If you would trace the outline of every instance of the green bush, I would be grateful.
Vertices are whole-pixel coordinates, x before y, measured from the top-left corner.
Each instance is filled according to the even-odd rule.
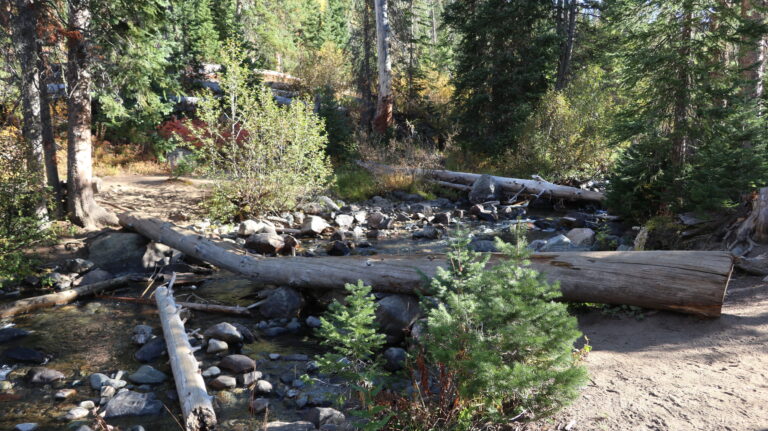
[[[260,213],[290,209],[324,188],[330,179],[331,169],[325,150],[327,142],[321,119],[312,113],[312,104],[305,101],[297,101],[286,107],[278,106],[267,89],[251,87],[248,83],[252,73],[242,65],[245,61],[245,56],[237,44],[231,43],[221,53],[221,62],[225,69],[220,82],[224,94],[219,100],[211,95],[202,99],[197,113],[203,125],[193,126],[193,133],[202,145],[198,153],[206,174],[216,180],[209,206],[212,216],[217,219],[228,219]]]

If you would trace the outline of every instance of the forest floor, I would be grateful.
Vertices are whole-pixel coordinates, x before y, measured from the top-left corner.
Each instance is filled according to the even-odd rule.
[[[728,290],[722,316],[716,319],[702,319],[692,316],[667,312],[645,311],[641,319],[631,316],[611,316],[599,311],[591,311],[578,315],[580,328],[589,339],[593,349],[586,360],[590,381],[575,403],[551,419],[530,425],[531,429],[608,430],[768,430],[768,300],[768,283],[757,277],[735,274]],[[97,196],[99,201],[164,219],[197,219],[202,215],[201,201],[205,192],[199,180],[170,180],[161,176],[122,176],[104,178],[104,192]]]

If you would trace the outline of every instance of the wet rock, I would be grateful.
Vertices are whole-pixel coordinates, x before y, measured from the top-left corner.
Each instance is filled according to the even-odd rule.
[[[378,301],[378,306],[376,310],[376,321],[381,329],[387,336],[388,342],[396,342],[402,340],[404,336],[404,332],[411,324],[417,320],[420,315],[420,309],[418,301],[413,297],[409,295],[392,294],[385,297]]]
[[[248,356],[237,354],[235,355],[230,355],[223,358],[218,365],[219,368],[228,370],[236,374],[239,374],[256,370],[256,362]]]
[[[281,287],[271,291],[265,301],[259,307],[259,311],[262,316],[268,319],[277,318],[289,318],[298,314],[303,305],[304,301],[302,295],[292,288],[286,287]]]
[[[237,232],[239,236],[249,236],[258,233],[260,233],[265,226],[265,224],[259,221],[253,220],[245,220],[239,224]]]
[[[410,206],[410,211],[415,213],[419,213],[425,216],[420,218],[422,218],[433,215],[433,210],[432,205],[424,202],[420,203],[417,203]]]
[[[53,369],[42,367],[33,367],[26,373],[26,378],[29,383],[40,384],[47,384],[56,381],[64,379],[65,375],[61,372]]]
[[[310,422],[303,421],[289,422],[277,421],[273,421],[266,424],[263,431],[315,431],[316,429],[314,425]]]
[[[89,414],[89,410],[81,407],[76,407],[70,410],[69,410],[67,414],[65,415],[65,419],[71,421],[81,419],[87,417]]]
[[[469,245],[470,249],[477,252],[498,252],[497,248],[494,241],[490,240],[477,239],[473,239]]]
[[[284,235],[283,238],[284,246],[281,253],[287,255],[291,255],[295,254],[295,250],[300,247],[301,243],[298,239],[291,235]]]
[[[306,363],[305,369],[307,373],[312,374],[318,371],[319,371],[320,367],[318,362],[316,361],[310,361]]]
[[[273,327],[267,328],[263,330],[263,335],[266,337],[271,338],[279,336],[289,331],[287,329],[283,327],[282,327],[276,326],[278,327]]]
[[[481,204],[476,204],[470,208],[469,213],[474,216],[481,220],[493,222],[498,221],[498,216],[491,211],[486,209]]]
[[[398,371],[404,367],[407,355],[406,351],[404,349],[397,347],[389,347],[384,351],[383,355],[386,361],[385,368],[390,371]]]
[[[90,427],[86,425],[81,425],[74,431],[92,431],[94,430]]]
[[[135,344],[139,345],[143,345],[147,343],[152,337],[153,328],[147,325],[138,325],[133,328],[133,334],[132,340]]]
[[[76,286],[86,285],[109,280],[115,276],[111,273],[102,269],[97,268],[92,270],[88,272],[84,275],[76,280],[73,284]]]
[[[354,222],[355,220],[353,216],[348,214],[338,214],[334,219],[335,222],[340,228],[345,229],[349,228]]]
[[[96,265],[91,261],[79,258],[69,259],[65,262],[64,267],[67,273],[73,273],[82,274],[92,269]]]
[[[38,429],[39,425],[36,423],[23,423],[15,425],[14,430],[15,431],[33,431]]]
[[[426,225],[420,230],[413,233],[413,239],[439,239],[443,234],[442,230],[430,225]]]
[[[52,287],[57,291],[61,291],[69,289],[72,285],[72,279],[67,275],[62,274],[57,272],[53,272],[46,277],[44,284],[48,285]]]
[[[571,241],[567,236],[563,235],[558,235],[554,237],[547,240],[544,246],[539,249],[544,252],[553,251],[561,251],[569,249],[571,246]]]
[[[342,241],[334,241],[330,246],[328,250],[328,254],[332,256],[346,256],[350,254],[351,250],[349,246],[346,242]]]
[[[157,384],[161,383],[166,380],[168,376],[164,373],[160,371],[149,365],[143,365],[134,373],[129,376],[129,379],[133,382],[137,384]]]
[[[252,331],[242,324],[236,322],[232,324],[238,331],[242,336],[242,342],[246,344],[253,343],[256,339]]]
[[[227,322],[222,322],[209,327],[203,334],[206,338],[224,341],[228,343],[237,343],[242,341],[243,337],[237,327]]]
[[[319,328],[322,324],[320,319],[318,317],[314,316],[308,316],[305,322],[308,327],[314,329]]]
[[[156,399],[156,395],[152,392],[146,393],[140,393],[132,391],[124,391],[117,394],[106,403],[105,410],[105,418],[128,416],[155,415],[159,414],[162,408],[162,402]]]
[[[307,216],[302,224],[301,230],[302,234],[309,236],[318,236],[320,235],[331,226],[321,217],[312,215],[313,216]]]
[[[366,238],[371,239],[378,239],[382,237],[383,235],[381,231],[377,229],[373,229],[366,232]]]
[[[74,389],[70,388],[65,388],[67,389],[62,389],[57,391],[54,395],[54,399],[61,401],[65,400],[75,395],[78,392]]]
[[[218,340],[218,339],[213,338],[208,341],[208,345],[206,351],[208,353],[216,353],[228,350],[229,346],[225,341]]]
[[[286,361],[306,361],[310,358],[305,354],[289,354],[281,356],[283,357],[281,358]]]
[[[42,364],[47,360],[46,355],[42,352],[34,349],[23,347],[14,347],[6,350],[3,356],[8,360],[15,363],[21,363]]]
[[[272,393],[273,389],[273,388],[272,384],[268,381],[264,380],[258,380],[256,383],[255,388],[256,392],[263,394],[267,394]]]
[[[281,252],[285,246],[284,238],[274,233],[259,233],[249,236],[246,240],[245,247],[258,253],[265,254],[277,254]]]
[[[237,376],[236,380],[238,385],[244,387],[248,387],[262,378],[263,374],[259,371],[252,371]]]
[[[332,408],[324,407],[315,407],[310,409],[306,414],[305,419],[312,423],[316,427],[320,427],[327,424],[342,425],[345,423],[346,419],[344,414]]]
[[[392,226],[394,221],[380,212],[376,212],[369,215],[367,219],[367,224],[370,229],[390,229]]]
[[[95,403],[91,400],[86,400],[79,403],[79,406],[87,409],[91,409],[95,408]]]
[[[215,377],[221,374],[221,370],[217,367],[215,366],[211,366],[202,372],[202,376],[207,378],[214,377]]]
[[[499,206],[498,211],[499,215],[508,219],[516,219],[525,215],[526,213],[525,209],[521,207],[511,206],[509,205]]]
[[[147,363],[152,362],[160,358],[166,352],[166,345],[164,339],[161,337],[157,337],[144,344],[134,355],[135,359],[140,362]]]
[[[237,380],[233,377],[224,375],[220,375],[208,383],[211,388],[219,390],[230,389],[237,387]]]
[[[438,224],[447,225],[451,223],[451,213],[449,212],[436,213],[432,221],[434,223]]]
[[[591,228],[574,228],[567,232],[566,235],[573,245],[578,246],[590,246],[594,243],[595,233]]]
[[[469,198],[470,202],[476,204],[499,199],[500,197],[500,189],[491,175],[484,174],[475,180],[469,193]]]
[[[264,398],[254,398],[250,403],[250,409],[253,414],[258,414],[264,412],[268,408],[270,404],[268,399]]]
[[[6,328],[0,329],[0,344],[4,343],[29,335],[29,331],[28,331],[14,327],[10,327]]]
[[[104,383],[111,379],[106,375],[101,373],[93,373],[89,378],[89,382],[92,388],[96,390],[100,390]]]
[[[140,234],[134,233],[111,231],[101,235],[92,241],[88,248],[89,258],[95,265],[107,271],[116,272],[141,271],[145,269],[141,263],[149,241]]]

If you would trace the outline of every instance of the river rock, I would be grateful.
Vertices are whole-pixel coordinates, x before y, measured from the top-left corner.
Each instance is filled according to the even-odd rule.
[[[438,239],[442,236],[443,232],[439,229],[434,226],[426,225],[420,230],[413,233],[413,239]]]
[[[81,419],[87,417],[89,414],[89,410],[81,407],[76,407],[70,410],[69,410],[67,414],[65,415],[65,419],[71,421]]]
[[[145,269],[142,264],[142,260],[149,240],[140,234],[127,232],[109,231],[95,238],[90,244],[88,248],[89,258],[96,266],[111,272],[117,272],[142,271]]]
[[[134,355],[135,359],[144,363],[153,362],[162,356],[166,350],[166,343],[162,337],[158,337],[149,341],[140,348]]]
[[[138,325],[133,328],[133,334],[132,340],[135,344],[140,345],[144,345],[150,340],[152,336],[153,328],[147,325]]]
[[[105,407],[105,418],[128,416],[155,415],[159,414],[162,409],[162,402],[156,399],[156,395],[152,392],[145,393],[141,393],[128,390],[118,393],[108,401]]]
[[[354,223],[355,219],[352,215],[346,214],[338,214],[334,219],[334,220],[337,225],[338,226],[343,229],[347,229],[348,228]]]
[[[475,216],[480,220],[492,222],[498,221],[498,215],[491,211],[487,209],[481,204],[476,204],[470,208],[469,213]]]
[[[42,364],[47,360],[46,355],[42,352],[34,349],[23,347],[14,347],[7,349],[4,353],[4,357],[11,362],[22,363]]]
[[[574,246],[591,246],[594,241],[595,233],[592,229],[588,228],[574,228],[567,232],[566,236]]]
[[[68,290],[72,285],[72,279],[67,275],[62,274],[57,272],[53,272],[46,277],[45,284],[49,285],[58,291]]]
[[[247,356],[239,354],[229,355],[221,360],[218,365],[219,368],[228,370],[236,374],[239,374],[256,370],[256,363],[254,360]]]
[[[33,431],[38,429],[39,425],[36,423],[23,423],[15,425],[14,430],[15,431]]]
[[[219,390],[230,389],[235,388],[237,385],[236,379],[233,377],[224,375],[220,375],[208,383],[211,388]]]
[[[277,421],[273,421],[268,423],[267,423],[263,430],[264,431],[315,431],[316,429],[314,425],[310,422],[304,421],[289,422]]]
[[[216,353],[228,350],[229,347],[227,343],[224,341],[213,338],[208,341],[208,345],[206,351],[208,353]]]
[[[204,336],[212,339],[221,340],[230,343],[237,343],[243,341],[243,336],[235,326],[227,322],[221,322],[210,327],[204,332]]]
[[[331,226],[322,218],[314,215],[309,215],[311,216],[307,216],[302,224],[301,230],[302,234],[309,236],[317,236],[321,234]]]
[[[305,419],[312,423],[316,427],[318,428],[326,424],[343,425],[346,420],[344,414],[335,409],[327,407],[313,407],[305,414]]]
[[[308,316],[305,321],[305,324],[310,328],[314,329],[319,328],[322,324],[321,320],[318,317],[314,316]]]
[[[268,394],[272,392],[273,390],[273,386],[269,381],[263,380],[258,380],[256,383],[255,388],[256,392],[264,394]]]
[[[420,315],[420,307],[418,301],[413,297],[409,295],[393,294],[385,297],[378,301],[378,306],[376,310],[376,321],[381,329],[387,336],[387,341],[393,343],[402,340],[404,336],[404,332],[411,324],[417,320]]]
[[[250,403],[250,409],[252,413],[257,414],[264,412],[269,406],[269,400],[265,398],[254,398]]]
[[[470,249],[477,252],[499,252],[493,240],[474,239],[470,242],[469,247]]]
[[[29,335],[29,331],[28,331],[14,327],[4,328],[0,329],[0,344],[8,342],[13,340],[19,338]]]
[[[407,357],[407,353],[403,348],[395,347],[389,347],[384,351],[383,355],[386,362],[384,367],[390,371],[397,371],[403,368]]]
[[[484,174],[476,179],[473,184],[468,197],[471,203],[476,204],[500,199],[500,189],[491,175]]]
[[[244,387],[248,387],[252,384],[256,382],[264,376],[260,371],[252,371],[245,373],[241,374],[236,377],[237,383],[240,386]]]
[[[82,274],[92,269],[95,265],[92,261],[84,259],[78,258],[73,259],[69,259],[65,262],[64,267],[67,272],[72,273]]]
[[[561,234],[551,238],[547,240],[544,246],[539,249],[543,252],[557,251],[561,251],[568,250],[571,246],[571,240],[566,236]]]
[[[237,232],[239,236],[249,236],[261,232],[265,225],[265,224],[259,221],[253,220],[245,220],[239,224]]]
[[[90,400],[84,400],[78,404],[79,406],[87,409],[91,409],[95,408],[95,404],[94,401]]]
[[[368,215],[367,222],[369,228],[377,230],[384,229],[390,229],[392,226],[394,221],[380,212],[376,212]]]
[[[54,399],[61,401],[65,400],[75,395],[78,392],[74,389],[70,388],[64,388],[66,389],[61,389],[57,391],[54,395]]]
[[[281,287],[271,291],[269,295],[259,307],[259,311],[262,316],[268,319],[279,318],[290,318],[297,315],[301,309],[304,303],[302,295],[292,288],[286,287]]]
[[[86,285],[109,280],[115,277],[113,274],[100,268],[96,268],[88,272],[81,277],[74,281],[73,285],[77,286]]]
[[[64,379],[65,375],[61,372],[53,369],[42,367],[33,367],[27,372],[26,377],[28,382],[38,384],[47,384],[56,381]]]
[[[215,366],[211,366],[202,372],[202,376],[207,378],[214,377],[215,377],[221,374],[221,370],[217,367]]]
[[[346,242],[337,240],[332,243],[328,249],[328,254],[332,256],[346,256],[350,254],[351,250],[350,246]]]
[[[245,246],[246,248],[261,254],[276,254],[281,252],[285,246],[284,238],[274,233],[258,233],[250,236],[246,239]]]
[[[161,383],[166,380],[168,376],[164,373],[160,371],[149,365],[142,365],[135,373],[131,374],[128,378],[133,382],[137,384],[157,384]]]
[[[109,376],[102,373],[93,373],[89,378],[89,382],[92,388],[96,390],[100,390],[103,385],[106,381],[110,380]]]
[[[451,223],[451,213],[449,212],[442,212],[435,214],[435,215],[432,221],[432,222],[438,224],[447,225]]]

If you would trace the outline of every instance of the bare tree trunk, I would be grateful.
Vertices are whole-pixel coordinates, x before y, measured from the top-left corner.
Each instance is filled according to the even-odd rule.
[[[22,131],[26,147],[28,170],[37,178],[37,182],[41,187],[45,187],[45,171],[43,153],[43,139],[40,112],[40,76],[39,63],[37,59],[37,47],[36,26],[38,14],[38,8],[42,6],[39,1],[31,0],[15,0],[17,14],[13,20],[13,39],[16,46],[17,56],[21,65],[21,92],[23,119]],[[47,215],[46,202],[43,197],[36,207],[36,214],[43,219]]]
[[[570,75],[571,64],[575,35],[576,19],[578,12],[578,5],[576,0],[564,0],[560,17],[562,21],[558,26],[561,30],[561,50],[559,59],[555,89],[558,91],[562,90],[567,86]]]
[[[69,28],[67,62],[67,75],[68,141],[67,176],[68,208],[69,216],[73,222],[87,229],[94,229],[104,225],[118,225],[117,217],[100,206],[95,202],[92,185],[91,99],[90,90],[92,80],[87,49],[88,32],[91,18],[87,0],[69,0]]]
[[[765,75],[766,38],[764,36],[756,37],[745,35],[739,48],[739,64],[745,83],[743,90],[743,94],[748,97],[761,98],[763,94],[763,83]],[[763,8],[766,6],[764,0],[741,0],[741,15],[744,20],[754,21],[759,24],[764,18]]]
[[[388,5],[388,0],[375,0],[378,67],[379,88],[376,113],[374,120],[374,130],[380,133],[385,133],[388,128],[393,125],[393,109],[394,99],[392,89],[392,73],[390,53],[390,31]]]
[[[42,135],[47,183],[53,192],[55,203],[54,209],[56,218],[62,218],[64,214],[63,201],[64,195],[58,173],[57,153],[50,107],[50,99],[47,86],[49,82],[50,71],[48,69],[48,61],[40,46],[38,46],[38,54],[41,73],[40,76],[40,96]]]
[[[692,31],[691,26],[692,15],[690,2],[684,3],[684,11],[681,24],[681,36],[679,54],[680,64],[678,70],[678,90],[675,99],[675,103],[673,116],[673,145],[671,159],[675,166],[679,169],[685,164],[689,150],[689,139],[687,127],[689,102],[690,70],[690,48]]]

